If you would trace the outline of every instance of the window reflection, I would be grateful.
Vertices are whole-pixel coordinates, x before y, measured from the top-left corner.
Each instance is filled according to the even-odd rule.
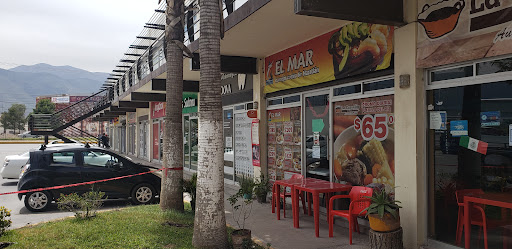
[[[508,81],[458,87],[435,90],[428,92],[428,100],[430,105],[434,106],[434,111],[446,111],[446,130],[435,130],[429,129],[428,146],[430,184],[429,233],[431,237],[453,245],[456,241],[457,221],[459,216],[457,199],[455,193],[459,190],[474,189],[488,193],[512,194],[512,149],[509,143],[509,132],[512,121],[512,83]],[[468,149],[460,143],[461,137],[454,136],[451,131],[456,128],[450,126],[450,122],[464,120],[468,120],[467,136],[486,143],[488,147],[484,154]],[[488,205],[484,207],[486,218],[490,220],[512,225],[511,212],[507,210]],[[503,237],[501,229],[488,229],[488,242],[489,248],[503,248]],[[478,246],[478,226],[473,226],[471,234],[472,247]]]

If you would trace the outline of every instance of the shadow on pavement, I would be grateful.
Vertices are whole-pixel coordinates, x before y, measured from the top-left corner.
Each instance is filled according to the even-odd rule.
[[[14,182],[8,182],[2,183],[2,186],[16,186],[18,182],[16,181]]]

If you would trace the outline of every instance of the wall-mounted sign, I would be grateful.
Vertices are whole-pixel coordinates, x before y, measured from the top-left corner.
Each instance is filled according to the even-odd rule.
[[[342,27],[280,52],[265,58],[265,78],[266,84],[263,91],[267,93],[325,82],[346,77],[388,68],[390,66],[393,52],[393,39],[394,27],[385,25],[354,22]]]
[[[63,96],[59,97],[51,97],[51,102],[54,103],[69,103],[70,101],[70,97],[68,96]]]
[[[483,58],[512,53],[512,1],[508,0],[419,0],[418,5],[418,25],[421,25],[418,34],[417,59],[417,67],[424,68]]]
[[[221,79],[221,93],[222,95],[226,95],[238,93],[244,91],[252,91],[253,87],[253,82],[252,75],[240,74],[229,73],[227,74],[222,74]]]
[[[150,102],[150,109],[151,119],[153,119],[163,117],[165,116],[166,108],[166,102]]]
[[[247,116],[250,118],[257,118],[257,110],[251,110],[247,111]]]
[[[194,113],[198,111],[198,93],[194,92],[183,92],[182,107],[182,113]]]
[[[194,92],[183,92],[182,103],[182,113],[196,113],[198,110],[198,93]],[[166,102],[151,102],[150,106],[150,110],[151,118],[152,119],[163,117],[165,116],[166,110]]]
[[[136,123],[136,112],[127,112],[127,121],[129,124]]]

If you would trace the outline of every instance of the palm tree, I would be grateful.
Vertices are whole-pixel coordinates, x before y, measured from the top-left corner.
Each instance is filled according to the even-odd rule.
[[[184,42],[183,20],[176,23],[172,22],[177,18],[181,18],[184,11],[184,0],[167,0],[166,15],[165,35],[166,45],[166,65],[167,69],[166,88],[166,109],[163,150],[163,179],[161,187],[160,208],[163,210],[176,210],[181,212],[184,210],[182,185],[183,173],[183,143],[182,120],[182,104],[183,82],[183,50],[177,45]]]
[[[228,248],[224,203],[223,140],[223,128],[221,94],[220,48],[221,28],[220,0],[202,0],[199,2],[200,8],[200,36],[199,40],[200,58],[200,80],[199,93],[200,97],[199,114],[199,135],[198,168],[196,197],[197,201],[195,218],[194,222],[193,245],[199,248]]]

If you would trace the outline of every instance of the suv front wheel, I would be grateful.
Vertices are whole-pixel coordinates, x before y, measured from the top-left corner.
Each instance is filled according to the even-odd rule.
[[[25,207],[29,210],[33,212],[38,212],[46,210],[50,204],[52,200],[51,194],[47,191],[38,191],[36,192],[32,192],[27,194],[24,201]]]

